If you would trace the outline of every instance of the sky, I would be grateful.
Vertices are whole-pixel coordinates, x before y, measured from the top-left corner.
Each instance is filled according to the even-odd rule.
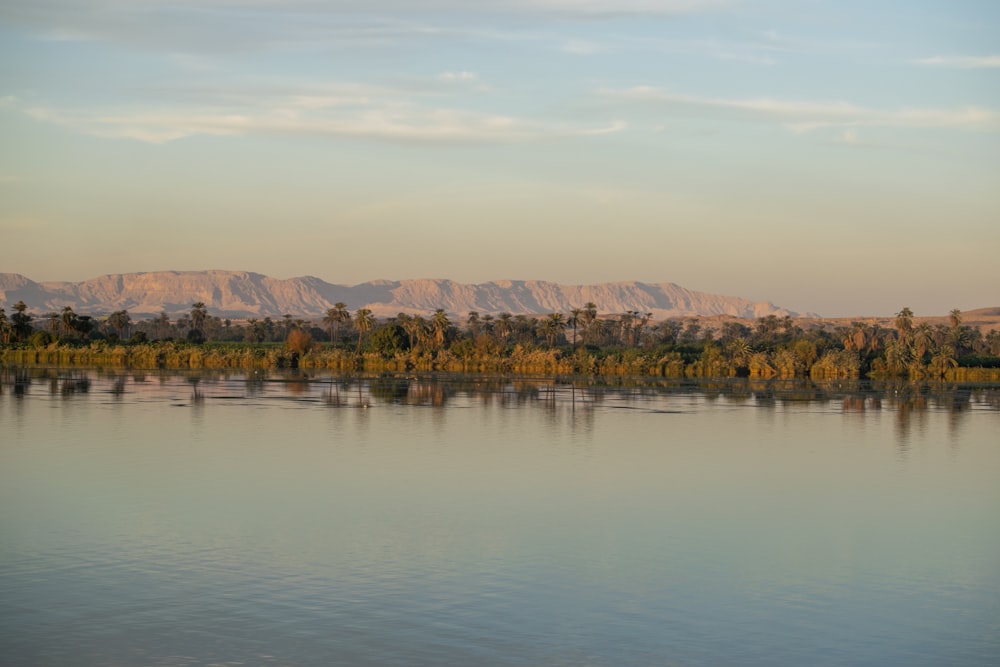
[[[690,289],[744,297],[829,316],[886,315],[908,306],[919,316],[1000,304],[1000,4],[991,0],[504,0],[0,0],[0,272],[21,273],[34,280],[82,280],[110,273],[215,269],[254,271],[280,278],[311,275],[342,285],[378,279],[447,278],[470,284],[510,278],[584,284],[618,281],[674,282]]]

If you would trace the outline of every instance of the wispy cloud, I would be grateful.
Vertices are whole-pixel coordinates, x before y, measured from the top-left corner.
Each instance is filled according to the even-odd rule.
[[[438,78],[444,81],[453,81],[466,82],[477,81],[478,77],[476,73],[467,71],[460,71],[458,72],[444,72],[438,75]]]
[[[29,28],[43,38],[55,41],[115,41],[155,48],[169,47],[182,52],[199,51],[217,52],[237,49],[324,43],[329,46],[373,44],[386,47],[402,37],[430,37],[451,32],[464,17],[479,23],[484,17],[505,22],[550,18],[591,21],[603,17],[634,16],[669,16],[725,10],[737,4],[734,0],[505,0],[347,0],[208,0],[195,3],[178,3],[173,0],[146,0],[137,3],[118,0],[32,0],[31,2],[0,2],[0,23]]]
[[[610,50],[609,45],[590,40],[568,39],[563,41],[559,48],[562,52],[574,55],[592,55],[606,52]]]
[[[839,142],[850,145],[862,145],[862,142],[855,128],[847,128],[842,133]]]
[[[479,75],[472,71],[461,70],[459,71],[448,71],[438,74],[436,78],[437,88],[422,81],[410,81],[409,85],[415,91],[424,91],[428,93],[452,93],[456,91],[470,91],[480,93],[493,92],[493,87],[482,81]]]
[[[865,107],[843,101],[790,100],[763,97],[757,98],[729,99],[678,94],[656,87],[641,86],[625,89],[606,89],[598,92],[605,98],[653,107],[666,111],[694,110],[700,114],[711,113],[726,117],[780,122],[794,132],[803,133],[822,128],[873,126],[913,128],[948,128],[985,131],[1000,131],[1000,114],[997,110],[972,106],[952,109],[922,108],[909,108],[882,110]]]
[[[982,68],[1000,68],[1000,55],[979,56],[957,55],[949,56],[936,56],[918,59],[912,61],[918,64],[948,68],[975,69]]]
[[[400,142],[475,143],[527,142],[551,139],[589,136],[617,132],[625,128],[620,121],[589,125],[567,122],[537,120],[509,115],[484,113],[452,108],[427,107],[405,97],[395,97],[387,90],[360,87],[352,95],[344,94],[350,87],[337,94],[322,90],[281,96],[263,96],[257,105],[246,104],[224,108],[199,106],[129,110],[73,108],[50,106],[32,106],[23,110],[36,121],[52,123],[94,136],[131,139],[151,143],[163,143],[199,135],[229,136],[270,135],[302,135],[333,138],[354,138]]]

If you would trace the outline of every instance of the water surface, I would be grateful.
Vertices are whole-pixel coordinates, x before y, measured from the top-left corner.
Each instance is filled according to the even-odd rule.
[[[346,378],[269,374],[105,374],[94,371],[8,371],[0,380],[0,663],[27,665],[1000,665],[1000,390],[995,387],[929,387],[726,382],[709,385],[623,387],[485,378]]]

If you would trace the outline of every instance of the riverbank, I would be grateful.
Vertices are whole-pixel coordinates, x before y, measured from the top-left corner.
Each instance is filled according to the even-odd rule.
[[[392,355],[318,346],[301,353],[285,346],[272,344],[222,345],[180,343],[169,341],[129,344],[99,341],[84,345],[55,343],[42,347],[17,346],[0,349],[0,363],[10,365],[73,367],[107,367],[129,369],[313,369],[344,373],[365,372],[434,372],[551,375],[639,376],[670,378],[724,378],[741,376],[759,378],[857,379],[865,376],[855,356],[843,350],[830,350],[811,364],[784,363],[781,355],[754,354],[744,365],[720,355],[707,354],[685,355],[678,351],[650,352],[633,348],[617,350],[582,348],[541,349],[518,345],[501,353],[477,353],[459,354],[449,349],[398,352]],[[913,367],[904,375],[915,380],[938,380],[950,382],[1000,382],[1000,368],[948,366],[947,368]],[[889,377],[884,373],[873,372],[868,377]]]

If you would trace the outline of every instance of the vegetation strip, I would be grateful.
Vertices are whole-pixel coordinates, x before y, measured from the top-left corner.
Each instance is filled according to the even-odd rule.
[[[911,379],[958,381],[1000,381],[1000,330],[986,332],[964,324],[959,310],[951,311],[948,324],[914,324],[914,314],[906,307],[896,315],[892,328],[859,321],[847,326],[801,325],[791,317],[764,316],[754,322],[728,321],[713,329],[692,318],[652,322],[650,314],[631,311],[610,317],[599,317],[594,304],[541,318],[501,313],[497,317],[470,312],[463,327],[456,326],[441,308],[428,317],[403,313],[380,322],[364,307],[352,314],[342,302],[330,309],[320,324],[290,317],[234,322],[209,315],[204,303],[194,303],[190,315],[172,322],[166,314],[136,323],[122,310],[100,319],[75,313],[71,307],[36,318],[22,301],[17,303],[10,318],[0,307],[0,362],[7,364],[182,369],[225,369],[308,368],[345,372],[398,372],[421,371],[696,378],[725,377],[838,379],[907,377]]]

